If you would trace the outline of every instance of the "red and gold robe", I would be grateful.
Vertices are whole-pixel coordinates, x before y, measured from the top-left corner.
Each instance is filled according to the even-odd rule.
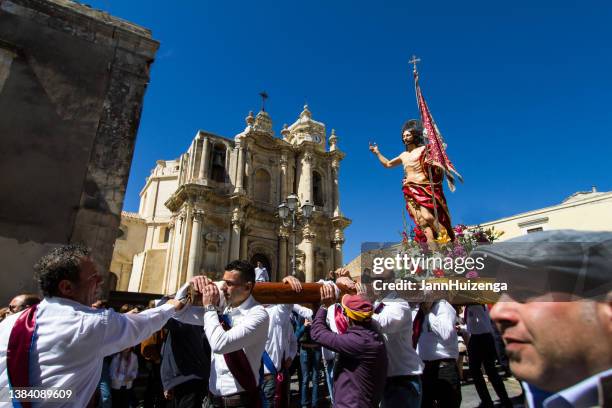
[[[441,169],[426,162],[426,149],[423,149],[419,157],[420,168],[416,171],[421,171],[424,176],[420,178],[427,181],[419,183],[405,180],[402,189],[406,203],[406,207],[410,216],[417,226],[423,227],[418,223],[417,218],[410,207],[411,206],[416,209],[423,207],[428,208],[434,215],[434,201],[432,197],[435,196],[435,202],[439,225],[447,231],[436,231],[436,239],[442,238],[446,233],[453,242],[455,238],[451,223],[450,215],[443,189],[442,182],[444,178],[444,174]],[[433,180],[429,179],[429,171],[430,167]],[[409,177],[413,179],[420,177]]]

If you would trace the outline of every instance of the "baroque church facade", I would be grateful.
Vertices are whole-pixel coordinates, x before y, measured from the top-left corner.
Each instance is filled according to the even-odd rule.
[[[111,267],[111,289],[153,293],[171,293],[192,277],[200,274],[219,277],[228,261],[242,259],[255,263],[260,260],[267,268],[273,281],[278,281],[291,272],[293,229],[284,225],[278,214],[278,206],[291,194],[297,194],[301,204],[310,203],[315,206],[311,218],[306,220],[298,210],[297,217],[301,225],[295,231],[297,276],[307,281],[315,281],[341,265],[344,230],[351,222],[340,211],[339,178],[340,164],[345,155],[338,147],[338,139],[333,129],[327,139],[325,124],[313,119],[307,105],[294,123],[282,129],[280,138],[273,134],[271,117],[263,109],[255,117],[251,111],[246,119],[246,128],[232,139],[202,131],[198,132],[187,151],[174,161],[159,160],[140,193],[139,213],[122,213],[121,234],[116,242]]]

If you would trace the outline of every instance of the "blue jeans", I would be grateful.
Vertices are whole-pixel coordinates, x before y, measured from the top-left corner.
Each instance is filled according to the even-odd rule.
[[[300,353],[300,361],[302,374],[301,395],[301,407],[316,407],[318,400],[318,392],[319,374],[321,362],[321,348],[319,347],[310,348],[302,347]],[[312,379],[312,393],[310,396],[308,384]]]
[[[421,404],[422,388],[420,376],[402,376],[398,377],[388,377],[385,387],[381,408],[420,408]]]
[[[110,358],[106,357],[108,358],[104,358],[103,363],[101,378],[98,386],[100,391],[100,397],[99,406],[102,408],[111,408],[112,404],[110,370]]]
[[[263,405],[262,403],[263,408],[273,408],[275,404],[274,405],[274,400],[276,388],[276,382],[274,378],[269,378],[271,379],[264,380],[261,385],[261,390],[263,394]]]
[[[328,391],[332,407],[334,402],[333,397],[333,376],[335,359],[325,360],[325,372],[326,382],[328,389]]]

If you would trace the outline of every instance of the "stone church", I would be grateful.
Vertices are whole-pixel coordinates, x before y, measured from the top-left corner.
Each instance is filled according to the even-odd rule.
[[[246,128],[232,139],[202,131],[197,133],[188,150],[176,160],[158,161],[140,194],[140,207],[138,213],[122,213],[120,237],[116,240],[111,269],[111,289],[155,293],[171,293],[187,280],[198,274],[219,277],[228,261],[240,258],[255,263],[260,260],[267,268],[273,281],[278,281],[292,271],[292,234],[295,234],[297,276],[307,281],[316,281],[329,271],[342,265],[342,248],[344,241],[344,230],[352,222],[341,213],[338,187],[340,162],[346,155],[337,147],[338,139],[333,129],[327,139],[325,125],[313,119],[306,105],[294,124],[283,127],[280,138],[273,134],[271,117],[263,109],[255,117],[252,112],[246,117]],[[278,206],[292,193],[296,193],[301,204],[310,203],[314,205],[313,215],[307,220],[297,211],[298,227],[294,230],[284,225],[278,214]]]

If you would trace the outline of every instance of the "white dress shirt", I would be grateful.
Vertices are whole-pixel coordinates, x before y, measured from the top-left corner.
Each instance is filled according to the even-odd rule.
[[[458,341],[457,334],[455,329],[456,313],[455,309],[445,300],[440,300],[434,303],[430,311],[425,317],[422,325],[421,334],[418,341],[417,352],[423,361],[428,361],[442,359],[456,359],[458,356]]]
[[[135,353],[131,352],[130,353],[127,359],[122,358],[122,353],[120,352],[113,356],[110,366],[111,387],[114,389],[119,389],[123,386],[131,390],[133,381],[138,376],[138,359]]]
[[[556,393],[548,397],[542,402],[542,407],[547,408],[586,407],[595,407],[600,406],[602,394],[600,395],[603,391],[599,386],[600,381],[605,378],[612,376],[612,369],[607,370],[599,373],[587,378],[582,381]],[[523,381],[523,388],[525,392],[525,397],[528,407],[535,407],[534,398],[529,386],[530,385]]]
[[[305,319],[311,320],[312,322],[313,318],[313,310],[307,307],[302,306],[298,304],[294,304],[292,310],[299,316]]]
[[[338,333],[335,320],[335,308],[337,307],[341,308],[340,303],[336,303],[331,305],[327,310],[326,322],[331,331],[335,333]],[[334,360],[336,356],[335,352],[324,347],[321,347],[323,360],[327,361]],[[320,279],[317,283],[329,285],[333,286],[336,298],[340,298],[340,290],[337,285],[333,282]],[[310,315],[309,320],[313,320],[312,314],[312,310],[310,310]]]
[[[255,281],[258,282],[269,282],[270,280],[268,272],[266,268],[264,267],[261,268],[257,267],[255,269]]]
[[[423,367],[422,361],[412,346],[412,318],[411,309],[407,301],[396,296],[396,293],[391,293],[382,300],[384,305],[380,313],[375,313],[372,318],[375,326],[383,336],[385,340],[386,349],[389,351],[388,356],[387,377],[409,375],[418,375],[422,373]],[[373,309],[376,310],[381,302],[376,302]]]
[[[297,353],[297,341],[290,318],[290,315],[293,309],[293,305],[289,304],[279,304],[277,305],[269,305],[265,307],[266,311],[269,316],[269,325],[265,349],[273,363],[277,371],[281,370],[284,363],[284,359],[288,358],[293,359]],[[267,374],[271,373],[264,364],[264,373]]]
[[[110,310],[100,310],[91,308],[74,301],[59,297],[44,298],[36,311],[36,328],[30,355],[30,380],[31,386],[46,388],[56,387],[73,391],[74,399],[66,402],[53,403],[53,407],[63,407],[70,408],[87,406],[97,386],[100,379],[104,357],[138,344],[163,327],[167,320],[175,314],[174,306],[167,304],[135,314],[120,314]],[[10,334],[14,324],[20,313],[10,316],[0,323],[0,392],[8,392],[8,379],[6,353]],[[0,403],[0,407],[12,406],[11,403]]]
[[[207,311],[202,307],[190,305],[174,317],[181,322],[196,325],[202,325],[211,348],[211,370],[209,380],[209,391],[216,396],[224,396],[245,391],[229,370],[224,358],[223,354],[243,349],[251,366],[255,380],[259,382],[259,372],[262,356],[267,339],[269,323],[269,316],[264,307],[250,295],[241,305],[235,308],[227,307],[225,313],[231,322],[231,330],[225,331],[221,325],[216,311]]]
[[[470,335],[484,334],[488,333],[492,333],[493,331],[489,314],[485,306],[481,305],[466,305],[467,310],[466,317],[467,330]]]

